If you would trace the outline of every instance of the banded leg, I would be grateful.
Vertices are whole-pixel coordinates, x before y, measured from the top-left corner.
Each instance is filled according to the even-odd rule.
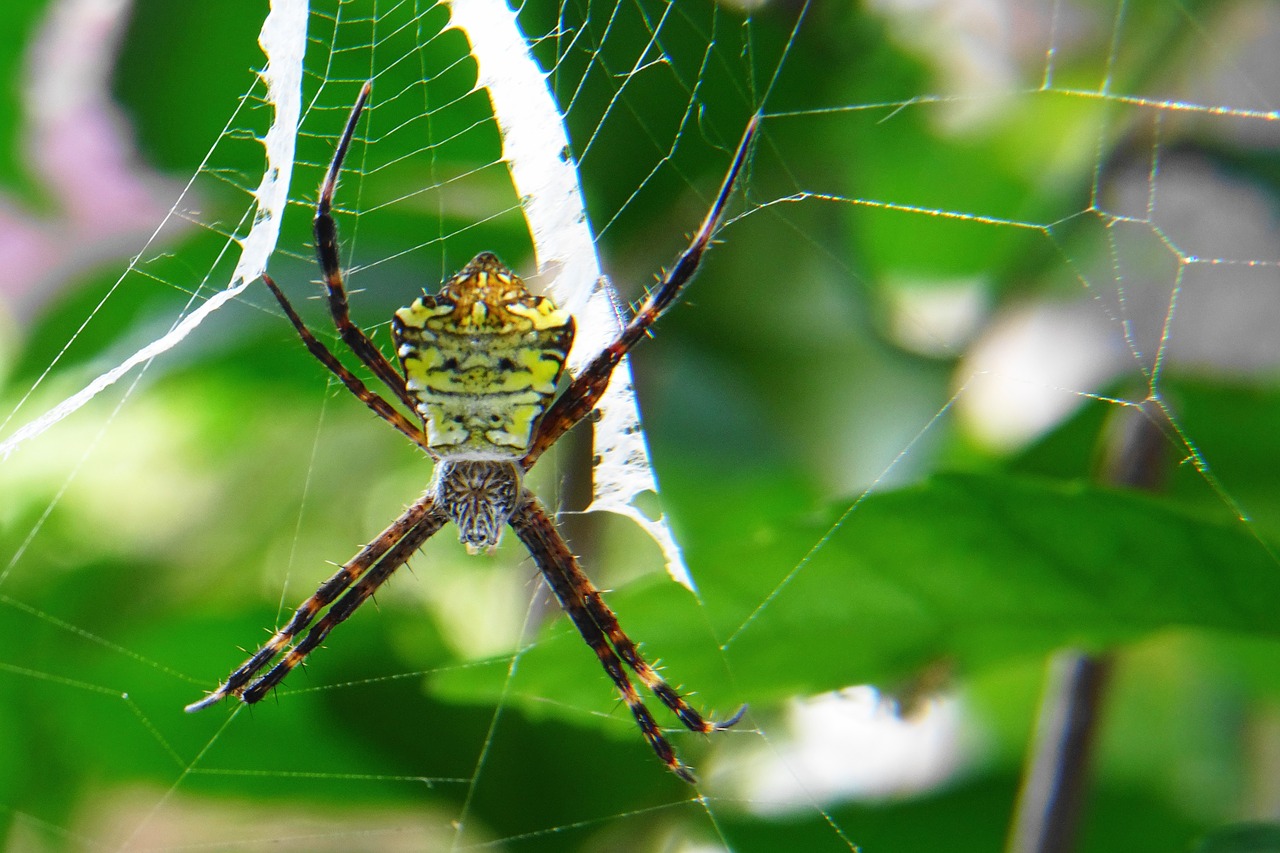
[[[228,696],[241,694],[245,686],[268,664],[303,630],[311,623],[317,613],[332,602],[398,543],[406,539],[421,526],[438,519],[432,533],[443,523],[443,517],[433,504],[433,497],[429,495],[419,500],[320,586],[314,594],[300,605],[288,623],[277,631],[253,656],[231,674],[225,682],[203,699],[186,706],[186,712],[195,712],[210,706]]]
[[[263,273],[262,278],[276,298],[310,353],[340,379],[348,390],[382,418],[430,454],[431,450],[428,438],[421,428],[411,422],[382,398],[368,389],[360,379],[353,375],[325,345],[319,341],[304,323],[291,304],[270,276]]]
[[[527,471],[543,452],[593,410],[606,388],[619,361],[673,303],[695,274],[718,225],[761,117],[757,113],[748,123],[716,198],[690,243],[670,271],[666,272],[657,286],[650,291],[642,305],[616,340],[594,358],[578,375],[542,418],[535,439],[521,462]]]
[[[509,522],[533,556],[549,586],[583,638],[594,651],[630,709],[646,739],[660,759],[679,777],[691,783],[697,782],[689,767],[681,762],[632,684],[623,667],[624,661],[649,689],[692,731],[708,733],[729,727],[740,719],[742,711],[724,723],[708,722],[668,685],[639,654],[634,644],[622,631],[613,612],[605,605],[599,593],[581,571],[574,556],[535,497],[528,494]]]
[[[704,734],[728,729],[740,721],[746,710],[745,704],[726,721],[707,720],[670,686],[642,656],[634,642],[623,631],[614,612],[605,603],[601,594],[581,569],[575,558],[561,566],[571,587],[582,601],[592,619],[605,634],[621,659],[628,665],[647,688],[692,731]]]
[[[349,306],[341,271],[341,259],[336,223],[332,215],[332,201],[343,162],[371,90],[371,83],[366,81],[353,107],[321,188],[313,225],[317,258],[323,274],[330,312],[341,338],[357,357],[412,411],[416,411],[417,402],[411,397],[401,375],[363,331],[350,318]]]
[[[262,273],[262,277],[289,319],[308,351],[337,377],[347,389],[373,410],[374,414],[402,432],[412,442],[427,452],[431,452],[430,440],[418,425],[414,424],[393,406],[373,392],[339,361],[330,348],[321,343],[293,309],[293,305],[267,273]]]
[[[315,625],[271,670],[247,686],[241,695],[242,701],[248,704],[256,703],[278,684],[320,644],[334,628],[354,613],[397,569],[406,564],[418,549],[448,521],[447,516],[439,512],[431,512],[414,527],[379,559],[370,571],[345,593]]]

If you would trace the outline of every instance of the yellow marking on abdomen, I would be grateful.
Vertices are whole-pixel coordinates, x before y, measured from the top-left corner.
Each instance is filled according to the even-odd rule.
[[[426,421],[430,443],[442,456],[473,455],[494,458],[516,458],[531,445],[533,428],[554,394],[573,337],[573,321],[547,299],[529,294],[522,281],[490,254],[481,254],[445,285],[437,296],[425,296],[397,312],[392,326],[408,387]]]

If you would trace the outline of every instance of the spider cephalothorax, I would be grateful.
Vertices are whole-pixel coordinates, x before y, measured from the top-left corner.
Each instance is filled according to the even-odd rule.
[[[264,645],[211,694],[186,708],[195,712],[231,695],[253,704],[278,684],[449,520],[458,524],[461,540],[473,552],[494,548],[507,524],[528,549],[548,585],[617,688],[654,751],[673,772],[692,783],[693,773],[680,761],[627,675],[628,668],[689,730],[705,734],[734,725],[743,711],[720,723],[705,718],[660,677],[621,628],[536,497],[523,486],[523,477],[544,451],[593,410],[620,359],[670,305],[697,270],[746,155],[758,118],[751,119],[714,203],[692,241],[616,339],[585,366],[558,398],[554,396],[574,334],[574,321],[547,299],[530,294],[521,280],[489,252],[478,255],[433,296],[425,295],[395,313],[392,330],[403,372],[398,371],[350,318],[331,204],[342,162],[371,89],[367,83],[352,111],[321,190],[314,224],[317,256],[324,275],[330,312],[341,339],[402,404],[422,420],[421,427],[364,384],[309,330],[272,279],[262,276],[310,352],[368,407],[435,459],[435,477],[429,490],[322,585]]]

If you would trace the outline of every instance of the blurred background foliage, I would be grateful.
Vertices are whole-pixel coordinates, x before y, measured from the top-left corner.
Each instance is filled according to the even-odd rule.
[[[1273,4],[1113,0],[758,5],[573,0],[522,5],[519,18],[567,116],[601,256],[622,298],[634,301],[697,225],[749,114],[767,113],[731,217],[694,288],[635,354],[636,378],[663,498],[700,590],[696,598],[663,575],[658,549],[625,521],[583,515],[591,451],[585,434],[568,439],[533,478],[630,634],[708,709],[752,708],[740,728],[714,738],[672,737],[705,780],[705,803],[655,763],[589,652],[538,589],[535,570],[514,541],[477,560],[443,534],[261,707],[181,714],[300,600],[427,485],[430,465],[327,378],[256,284],[172,350],[0,464],[0,833],[10,849],[431,849],[482,844],[509,850],[994,850],[1004,845],[1049,654],[1066,646],[1117,654],[1080,850],[1273,850],[1280,796],[1280,678],[1275,667],[1280,535],[1276,171],[1273,106],[1280,19]],[[253,79],[264,3],[186,4],[137,0],[116,20],[93,3],[21,0],[0,9],[11,38],[0,43],[0,179],[3,189],[5,435],[145,344],[229,280],[271,113]],[[308,245],[315,188],[361,81],[375,75],[374,104],[339,191],[354,318],[386,344],[386,317],[486,248],[528,273],[534,262],[486,101],[445,7],[356,3],[313,10],[293,200],[271,268],[317,331],[328,328]],[[1109,449],[1134,417],[1156,425],[1155,494],[1108,487]],[[86,51],[52,31],[104,13],[104,60],[69,107],[40,86]],[[876,724],[935,746],[875,749],[840,728]],[[872,683],[904,716],[865,711],[848,687]],[[819,726],[811,711],[825,701],[840,719]]]

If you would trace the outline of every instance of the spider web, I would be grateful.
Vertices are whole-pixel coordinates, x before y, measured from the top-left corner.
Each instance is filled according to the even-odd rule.
[[[338,188],[338,219],[355,320],[383,342],[390,313],[488,249],[540,286],[553,287],[526,219],[530,190],[512,185],[510,120],[478,81],[475,38],[449,26],[457,7],[411,2],[275,3],[265,30],[260,6],[63,1],[32,6],[12,68],[23,67],[18,142],[4,150],[8,336],[0,612],[0,804],[9,849],[932,849],[950,828],[987,850],[1003,842],[1045,653],[1068,644],[1123,650],[1088,850],[1167,849],[1229,819],[1274,819],[1275,602],[1277,313],[1275,53],[1280,17],[1262,2],[873,2],[860,9],[607,2],[523,4],[514,18],[562,116],[598,253],[622,304],[634,300],[700,221],[749,115],[765,118],[724,227],[697,282],[636,353],[637,384],[663,493],[644,515],[669,515],[700,591],[696,596],[665,577],[661,549],[630,524],[588,513],[592,451],[580,434],[563,441],[532,479],[632,636],[710,711],[752,704],[740,727],[710,739],[671,735],[704,782],[695,790],[665,775],[514,542],[482,561],[442,535],[262,706],[181,714],[326,575],[423,490],[430,467],[310,361],[255,276],[264,259],[316,331],[332,341],[308,243],[315,192],[356,92],[370,78],[375,91]],[[1140,499],[1087,485],[1133,423],[1152,425],[1167,466],[1160,499]],[[297,108],[296,149],[272,133]],[[299,82],[285,74],[289,49],[305,50]]]

